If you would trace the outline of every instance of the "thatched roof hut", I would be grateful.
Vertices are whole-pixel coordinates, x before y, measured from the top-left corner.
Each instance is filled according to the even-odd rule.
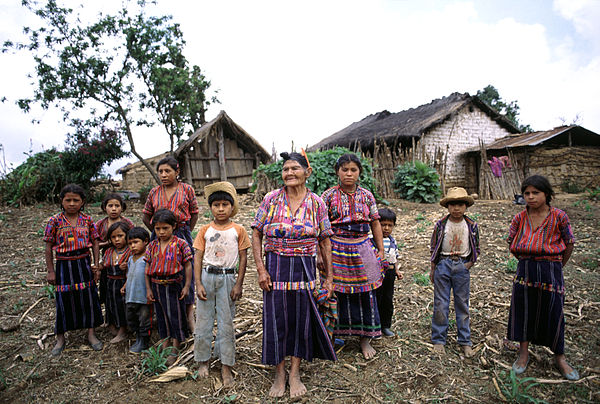
[[[205,185],[218,181],[226,180],[232,183],[238,191],[245,191],[251,186],[253,170],[257,168],[260,163],[267,163],[270,159],[269,153],[249,134],[240,126],[233,121],[225,112],[221,111],[216,118],[205,124],[180,145],[174,154],[180,163],[182,176],[185,181],[193,185],[197,192],[201,192]]]
[[[484,112],[489,118],[510,133],[518,133],[519,129],[511,122],[478,98],[467,93],[453,93],[446,97],[434,100],[428,104],[395,113],[391,113],[386,110],[368,116],[360,121],[356,122],[311,146],[308,150],[326,149],[338,146],[354,149],[358,144],[362,150],[372,149],[375,140],[384,141],[390,146],[401,143],[410,144],[412,138],[418,139],[437,126],[454,117],[457,113],[465,108],[475,107]]]

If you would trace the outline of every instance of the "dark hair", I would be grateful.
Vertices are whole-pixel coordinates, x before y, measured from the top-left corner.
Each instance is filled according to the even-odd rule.
[[[85,191],[82,187],[77,184],[66,184],[62,189],[59,195],[59,198],[61,202],[61,206],[62,206],[62,202],[67,193],[72,193],[76,194],[80,196],[83,202],[83,204],[81,208],[82,211],[84,207],[86,200],[86,195]]]
[[[351,153],[347,153],[339,157],[335,164],[334,168],[336,173],[337,173],[340,168],[344,165],[348,163],[353,162],[358,166],[359,170],[359,174],[362,174],[363,169],[362,164],[359,158],[355,154]]]
[[[140,239],[140,240],[148,242],[150,238],[148,231],[142,227],[136,226],[130,229],[127,234],[127,240],[136,239]]]
[[[555,194],[549,181],[546,177],[539,175],[532,175],[524,180],[521,186],[521,193],[524,194],[525,190],[528,186],[532,186],[537,189],[543,192],[546,196],[546,202],[549,206],[552,199]]]
[[[309,168],[309,164],[307,160],[302,154],[295,152],[288,153],[286,152],[284,152],[279,154],[282,158],[284,163],[289,160],[293,160],[297,162],[305,169]]]
[[[387,208],[383,208],[379,210],[380,220],[380,221],[387,220],[385,221],[390,221],[394,223],[395,226],[396,222],[396,214],[391,210]]]
[[[123,221],[119,221],[114,223],[108,228],[107,233],[107,240],[111,241],[110,240],[112,233],[118,229],[120,229],[127,235],[130,228],[129,224]]]
[[[467,201],[463,200],[452,200],[454,201],[449,201],[447,204],[448,206],[453,205],[464,205],[468,207],[468,205]]]
[[[213,202],[218,201],[227,201],[233,206],[234,202],[233,197],[228,193],[224,191],[216,191],[209,196],[208,201],[209,206],[212,206]]]
[[[165,208],[161,208],[163,209],[158,209],[154,214],[152,218],[152,224],[155,224],[159,222],[164,223],[166,223],[172,226],[172,227],[176,227],[177,221],[175,214],[170,210]]]
[[[161,165],[166,164],[168,165],[175,171],[179,170],[179,164],[175,157],[171,156],[169,156],[162,158],[157,164],[157,171]]]
[[[121,195],[116,193],[110,193],[106,195],[101,204],[101,210],[106,213],[106,207],[109,201],[115,199],[113,200],[118,200],[121,205],[123,211],[127,210],[126,209],[126,204]]]

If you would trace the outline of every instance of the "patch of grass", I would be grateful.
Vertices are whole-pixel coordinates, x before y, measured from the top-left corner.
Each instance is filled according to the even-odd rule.
[[[416,222],[423,221],[426,219],[423,213],[419,213],[415,218]]]
[[[422,274],[414,274],[414,276],[413,276],[415,284],[422,286],[428,286],[430,283],[429,274],[430,273],[426,272]]]
[[[514,257],[511,256],[508,260],[501,263],[501,266],[506,273],[516,273],[518,264],[518,260]]]
[[[548,403],[546,400],[538,399],[530,395],[529,391],[536,386],[540,384],[533,381],[536,379],[532,377],[518,378],[515,374],[512,369],[508,375],[504,372],[504,377],[499,380],[502,393],[509,403]]]
[[[595,201],[600,201],[600,187],[597,187],[593,189],[586,189],[586,192],[588,199]],[[2,220],[1,217],[0,220]]]
[[[54,285],[46,285],[43,287],[43,291],[50,300],[55,299],[55,290],[56,290]]]
[[[0,214],[0,221],[2,221],[6,219],[6,216],[4,214]]]
[[[204,210],[203,217],[207,219],[211,219],[212,218],[212,214],[211,210],[206,210],[205,212]]]
[[[582,207],[586,212],[590,212],[592,211],[592,207],[590,201],[588,200],[579,200],[574,203],[575,208],[576,207]]]
[[[469,216],[469,217],[475,221],[478,221],[481,216],[481,213],[471,213],[467,215]]]
[[[582,262],[582,266],[587,269],[594,270],[598,268],[598,260],[594,258],[587,258]]]
[[[564,192],[573,194],[580,193],[584,190],[582,186],[574,182],[568,181],[566,181],[561,184],[561,188]]]
[[[169,355],[173,350],[173,347],[168,347],[164,350],[160,345],[156,347],[150,347],[148,350],[142,351],[146,354],[141,363],[142,367],[142,372],[151,375],[157,375],[167,370],[166,362]]]

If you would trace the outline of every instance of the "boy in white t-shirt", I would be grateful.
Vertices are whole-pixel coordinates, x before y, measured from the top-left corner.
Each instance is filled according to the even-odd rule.
[[[198,376],[208,376],[215,312],[217,319],[217,332],[214,350],[214,356],[220,359],[222,365],[221,372],[224,385],[229,385],[234,381],[231,369],[235,362],[235,333],[233,322],[235,311],[235,303],[241,296],[247,261],[247,250],[251,245],[247,232],[241,225],[235,223],[230,219],[238,212],[237,192],[230,182],[218,182],[204,187],[204,193],[213,214],[213,221],[201,228],[195,239],[193,246],[196,251],[194,263],[196,293],[197,295],[194,359],[200,363]]]

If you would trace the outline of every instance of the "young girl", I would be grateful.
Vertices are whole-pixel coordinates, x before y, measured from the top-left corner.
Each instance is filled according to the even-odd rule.
[[[102,210],[107,216],[95,223],[99,236],[99,246],[102,252],[110,246],[110,241],[107,236],[108,228],[113,224],[120,221],[127,223],[130,228],[134,226],[132,221],[121,215],[127,207],[125,202],[119,194],[113,193],[108,193],[102,201],[101,208]],[[99,288],[100,296],[100,303],[104,304],[106,300],[107,276],[106,268],[101,268]]]
[[[173,212],[176,218],[176,223],[174,227],[174,235],[187,242],[189,247],[193,255],[193,243],[191,231],[195,226],[198,219],[198,214],[199,210],[194,190],[191,185],[179,181],[178,179],[180,172],[179,165],[177,161],[174,157],[170,156],[160,160],[157,165],[157,169],[162,185],[153,188],[149,193],[143,211],[143,222],[151,232],[155,230],[152,223],[151,219],[153,215],[158,209],[165,208]],[[194,309],[195,297],[194,278],[191,281],[191,289],[185,300],[187,321],[189,330],[194,330]],[[150,238],[154,239],[154,235]]]
[[[107,237],[110,241],[112,246],[106,249],[103,258],[103,267],[107,272],[106,318],[106,323],[116,328],[117,333],[110,343],[117,343],[126,339],[127,335],[127,322],[125,308],[125,301],[121,291],[126,281],[127,263],[131,253],[127,243],[127,233],[131,227],[126,222],[121,221],[111,224],[107,232]]]
[[[47,281],[52,285],[56,285],[56,344],[51,352],[54,357],[60,355],[64,349],[66,344],[64,333],[70,330],[88,328],[87,336],[92,348],[97,351],[101,350],[103,346],[102,342],[95,336],[94,328],[102,324],[102,314],[95,282],[98,278],[98,259],[99,253],[97,232],[92,218],[82,212],[85,202],[85,192],[79,185],[69,184],[62,189],[59,196],[61,202],[62,212],[51,217],[46,227],[43,239],[46,244],[45,255],[47,270]],[[90,248],[91,246],[94,264],[90,265]],[[56,253],[56,269],[53,262],[54,253]]]
[[[177,358],[177,351],[181,343],[188,335],[184,298],[190,293],[190,285],[192,278],[192,254],[189,245],[183,240],[173,234],[177,221],[176,216],[167,209],[158,209],[152,219],[152,224],[157,237],[147,246],[144,258],[147,263],[146,270],[146,281],[147,299],[153,302],[157,318],[159,336],[163,340],[163,349],[171,345],[176,349],[170,355],[167,362],[167,366],[173,365]]]
[[[382,263],[384,250],[382,231],[375,199],[371,192],[357,185],[362,169],[361,162],[355,154],[344,154],[336,162],[335,169],[340,185],[331,188],[323,193],[322,198],[328,208],[329,216],[334,234],[331,238],[334,288],[338,302],[338,320],[334,332],[335,336],[359,336],[361,350],[366,360],[373,358],[376,352],[370,344],[370,338],[381,336],[381,328],[375,291],[383,282]],[[376,250],[368,236],[371,229]]]
[[[529,360],[528,347],[530,342],[548,347],[555,353],[555,365],[563,376],[569,380],[579,380],[579,374],[566,361],[564,353],[564,295],[563,270],[573,251],[574,239],[567,214],[562,210],[549,206],[554,193],[548,180],[544,176],[535,175],[528,178],[522,183],[521,191],[527,204],[526,209],[514,217],[511,224],[508,240],[511,252],[519,260],[516,274],[514,278],[508,324],[508,339],[520,342],[519,356],[512,367],[516,374],[521,374],[526,370]]]

